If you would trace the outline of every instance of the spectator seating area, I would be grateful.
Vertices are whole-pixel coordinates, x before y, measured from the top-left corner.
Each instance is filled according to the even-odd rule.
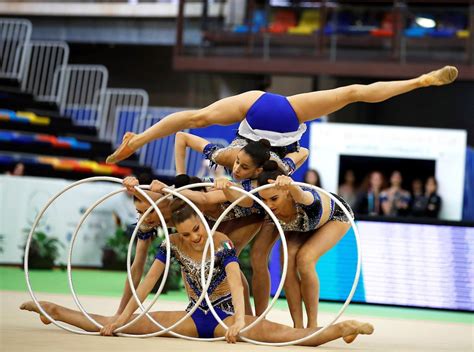
[[[0,39],[0,172],[9,173],[21,169],[21,174],[35,176],[57,177],[71,179],[77,179],[99,175],[122,177],[133,174],[152,174],[151,168],[140,163],[136,156],[118,165],[105,165],[105,158],[115,149],[112,143],[121,139],[114,125],[114,118],[127,109],[137,111],[137,107],[141,107],[140,114],[146,112],[147,100],[124,101],[123,96],[130,97],[134,90],[107,90],[107,82],[108,74],[106,68],[94,65],[68,65],[69,51],[67,43],[29,41],[32,29],[30,21],[22,20],[0,19],[0,28],[4,34]],[[87,110],[95,111],[88,118],[78,112]],[[101,100],[100,96],[109,97]]]

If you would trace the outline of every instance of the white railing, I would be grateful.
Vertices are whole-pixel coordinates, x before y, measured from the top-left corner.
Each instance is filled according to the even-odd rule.
[[[59,69],[67,64],[69,56],[69,48],[66,42],[40,41],[32,41],[24,45],[25,51],[24,60],[24,70],[21,80],[22,82],[21,87],[22,91],[33,94],[37,100],[41,101],[50,102],[58,104],[60,96],[60,91],[59,87],[62,80],[62,75]]]
[[[32,25],[30,21],[22,19],[12,19],[0,18],[0,77],[2,78],[15,79],[20,80],[23,70],[25,59],[25,44],[29,43],[31,37]]]
[[[120,144],[123,134],[119,131],[133,131],[135,127],[131,121],[138,120],[146,115],[149,99],[148,94],[145,90],[139,89],[123,89],[109,88],[100,92],[99,99],[101,103],[99,110],[99,135],[101,139],[106,139],[110,141],[116,146]]]
[[[99,65],[67,65],[59,68],[56,72],[56,78],[59,82],[60,98],[59,106],[61,115],[70,117],[77,125],[91,126],[99,129],[100,120],[99,116],[103,98],[105,97],[101,92],[105,91],[108,83],[108,71],[105,66]]]

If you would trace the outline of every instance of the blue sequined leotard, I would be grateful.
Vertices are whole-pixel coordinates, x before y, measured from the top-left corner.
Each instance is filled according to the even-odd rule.
[[[235,250],[229,240],[225,240],[218,244],[215,243],[215,259],[211,282],[208,290],[208,294],[213,307],[216,311],[222,320],[229,316],[234,314],[234,308],[232,303],[232,299],[225,269],[227,265],[233,262],[238,262]],[[201,277],[201,263],[192,259],[183,251],[181,242],[178,234],[174,234],[170,236],[171,248],[170,256],[180,264],[185,283],[186,290],[190,301],[185,311],[190,311],[195,304],[202,292]],[[210,311],[207,301],[203,300],[191,317],[195,324],[200,337],[213,337],[215,328],[218,323]],[[166,261],[166,246],[164,241],[159,247],[155,258],[165,263]],[[206,280],[210,266],[210,259],[205,262]]]

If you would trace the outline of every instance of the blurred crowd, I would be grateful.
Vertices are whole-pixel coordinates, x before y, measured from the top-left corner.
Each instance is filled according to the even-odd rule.
[[[363,182],[357,186],[355,176],[353,170],[347,170],[344,175],[343,179],[338,188],[338,194],[345,199],[352,208],[356,214],[362,215],[379,216],[402,217],[421,217],[438,218],[442,203],[442,199],[438,194],[438,183],[433,175],[424,180],[417,178],[412,181],[410,191],[402,187],[403,180],[402,173],[397,170],[392,172],[387,182],[386,178],[382,172],[378,171],[372,171],[364,177]],[[304,179],[305,183],[312,184],[322,188],[321,181],[318,171],[310,169],[306,173]]]

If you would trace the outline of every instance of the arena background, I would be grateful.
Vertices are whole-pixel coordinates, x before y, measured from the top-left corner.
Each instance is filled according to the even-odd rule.
[[[191,349],[220,350],[229,346],[157,338],[152,340],[106,339],[75,336],[51,326],[42,326],[36,316],[18,310],[19,303],[29,299],[22,269],[25,238],[37,213],[50,197],[75,180],[104,174],[121,178],[133,174],[149,181],[155,177],[172,184],[174,174],[173,136],[150,144],[137,155],[113,168],[104,164],[105,158],[117,145],[126,130],[141,131],[171,112],[202,107],[224,97],[255,89],[288,95],[352,84],[413,77],[448,64],[459,67],[459,80],[448,86],[420,89],[378,104],[356,103],[310,124],[300,143],[311,150],[309,159],[293,176],[301,182],[307,169],[318,169],[324,190],[337,192],[347,170],[354,170],[358,186],[373,169],[382,171],[387,180],[394,169],[402,172],[406,190],[414,179],[435,176],[443,203],[438,219],[357,215],[364,260],[361,279],[346,317],[374,322],[376,334],[360,338],[352,345],[335,342],[319,348],[408,351],[473,351],[474,269],[473,263],[474,241],[474,5],[471,0],[439,1],[305,1],[209,0],[46,2],[29,0],[0,2],[0,172],[0,244],[1,350],[12,351],[34,348],[51,351],[71,349],[107,350],[156,349],[158,342],[170,350]],[[122,194],[106,202],[93,213],[80,231],[73,258],[75,283],[88,311],[112,314],[123,289],[125,271],[104,270],[104,249],[122,227],[126,237],[136,218],[132,203]],[[102,183],[85,185],[64,195],[48,210],[37,231],[60,241],[53,270],[32,269],[32,284],[39,297],[75,307],[69,293],[64,267],[68,248],[75,226],[88,205],[118,185]],[[321,322],[328,322],[349,294],[356,265],[355,239],[351,232],[317,264],[321,285]],[[222,144],[231,143],[238,125],[194,129],[189,132]],[[176,289],[164,294],[157,309],[171,310],[184,308],[185,295],[178,277]],[[272,295],[278,286],[281,272],[278,243],[271,254]],[[189,173],[206,176],[201,156],[191,152],[186,160]],[[283,294],[270,318],[287,323],[291,322]],[[267,349],[242,343],[228,348],[247,351]],[[248,266],[248,248],[241,257],[243,267]]]

